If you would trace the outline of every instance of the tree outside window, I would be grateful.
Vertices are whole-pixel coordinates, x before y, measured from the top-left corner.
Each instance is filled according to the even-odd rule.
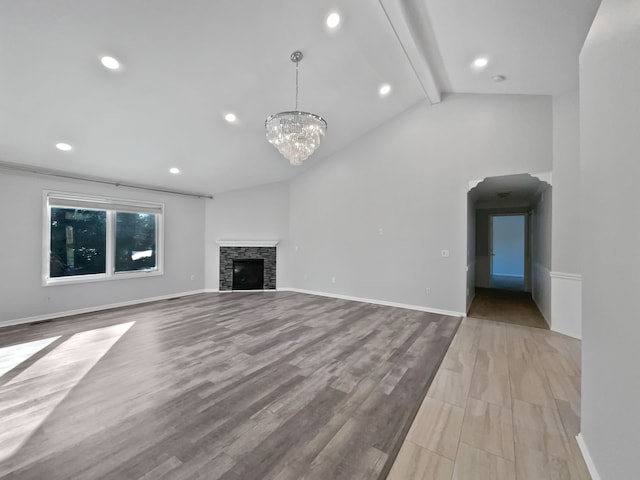
[[[51,208],[50,268],[50,277],[57,277],[106,273],[106,211],[84,210],[65,208]]]
[[[150,269],[156,267],[156,220],[155,215],[142,213],[132,213],[116,212],[115,272],[142,270]]]

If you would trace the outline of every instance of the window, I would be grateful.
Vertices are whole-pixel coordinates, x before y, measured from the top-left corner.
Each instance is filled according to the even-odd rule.
[[[104,274],[106,270],[106,211],[73,209],[69,208],[52,207],[50,211],[50,263],[49,277],[54,278],[81,275]]]
[[[132,213],[116,212],[115,259],[115,272],[121,272],[151,269],[156,267],[156,216],[148,213]]]
[[[93,197],[45,191],[45,248],[43,262],[43,285],[63,284],[162,274],[162,254],[161,245],[164,208],[162,204]]]

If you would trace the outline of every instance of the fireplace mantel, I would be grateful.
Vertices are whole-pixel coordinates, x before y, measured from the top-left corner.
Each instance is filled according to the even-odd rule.
[[[220,247],[275,247],[279,242],[279,240],[218,240],[217,242]]]

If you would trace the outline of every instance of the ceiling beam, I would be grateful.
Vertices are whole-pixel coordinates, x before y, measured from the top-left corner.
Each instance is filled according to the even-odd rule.
[[[438,49],[433,45],[427,45],[426,39],[433,36],[429,20],[423,7],[414,1],[411,5],[407,5],[407,1],[391,0],[378,0],[423,90],[428,101],[433,105],[441,102],[441,90],[436,79],[435,70],[432,64],[437,62],[432,53]],[[418,10],[417,18],[408,18],[417,16],[407,10],[410,10]]]

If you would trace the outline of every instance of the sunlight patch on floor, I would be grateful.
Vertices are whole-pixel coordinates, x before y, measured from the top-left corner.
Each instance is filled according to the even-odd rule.
[[[0,377],[37,353],[61,337],[58,336],[11,346],[0,348]]]
[[[135,322],[121,324],[78,333],[47,354],[0,388],[0,462],[6,460],[20,448],[64,399],[68,394],[129,329]],[[17,409],[11,407],[24,403],[26,398],[30,403],[30,407]]]

